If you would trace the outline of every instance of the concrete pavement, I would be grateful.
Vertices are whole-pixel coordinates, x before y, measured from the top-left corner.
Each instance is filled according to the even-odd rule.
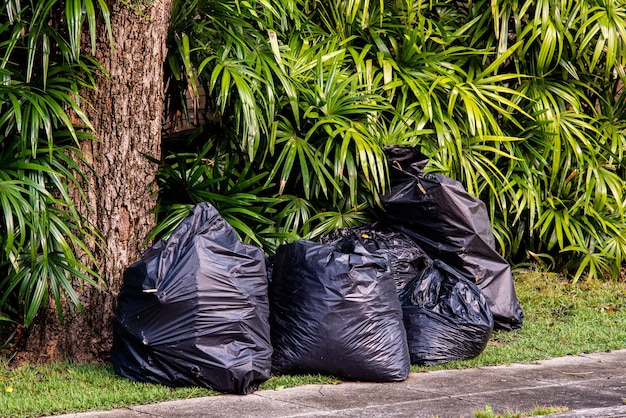
[[[569,411],[550,415],[552,417],[626,417],[626,349],[604,353],[595,353],[557,358],[534,363],[484,367],[460,370],[430,371],[411,374],[406,381],[395,383],[372,383],[346,382],[335,385],[310,385],[280,390],[263,390],[246,396],[223,395],[137,406],[109,411],[62,415],[67,418],[184,417],[243,417],[266,418],[289,417],[430,417],[447,418],[472,417],[474,411],[484,411],[488,404],[495,413],[515,412],[528,413],[538,406],[565,406]]]

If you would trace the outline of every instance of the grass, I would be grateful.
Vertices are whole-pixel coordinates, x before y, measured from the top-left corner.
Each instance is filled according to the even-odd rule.
[[[473,416],[475,418],[518,418],[540,416],[553,414],[558,413],[567,412],[570,410],[566,407],[558,406],[538,406],[530,411],[526,412],[514,412],[510,411],[503,414],[496,414],[493,410],[490,405],[486,405],[485,410],[478,411],[474,411]]]
[[[413,371],[460,368],[517,363],[526,363],[553,357],[626,348],[626,283],[614,281],[591,281],[572,284],[557,275],[537,272],[516,273],[515,280],[517,293],[525,314],[524,326],[517,332],[495,332],[482,355],[473,359],[429,367],[413,367]],[[103,365],[60,363],[40,365],[24,365],[14,368],[5,360],[5,366],[0,369],[0,417],[32,417],[93,410],[104,410],[127,406],[203,396],[217,395],[214,391],[198,388],[170,388],[158,385],[133,382],[116,375],[111,366]],[[315,375],[292,376],[282,375],[273,377],[261,385],[260,389],[278,389],[307,384],[336,383],[337,379],[329,376]],[[512,413],[511,417],[526,416],[521,413]],[[489,413],[487,409],[474,414]],[[497,415],[479,415],[484,418]]]
[[[0,417],[33,417],[94,410],[104,410],[133,405],[152,403],[169,400],[218,395],[218,392],[201,388],[170,388],[164,386],[130,381],[115,374],[111,366],[83,364],[55,363],[57,364],[29,365],[10,370],[5,367],[0,374]],[[287,387],[312,383],[334,383],[333,377],[317,375],[277,376],[264,383],[263,389],[278,389]]]

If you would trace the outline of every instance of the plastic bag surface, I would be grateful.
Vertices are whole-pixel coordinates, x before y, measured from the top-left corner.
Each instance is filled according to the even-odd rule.
[[[485,298],[478,287],[460,273],[440,260],[431,260],[407,234],[376,224],[340,229],[320,238],[323,243],[338,244],[345,240],[357,240],[369,251],[386,259],[391,269],[403,311],[403,321],[406,329],[408,345],[412,364],[429,365],[445,363],[454,360],[473,358],[483,351],[490,337],[494,324],[492,315]]]
[[[424,268],[432,262],[430,258],[410,237],[403,233],[378,223],[368,225],[339,229],[320,237],[320,242],[331,245],[341,245],[342,241],[357,241],[370,253],[384,257],[389,265],[398,293],[410,281],[414,279]]]
[[[132,380],[175,386],[199,386],[221,391],[242,394],[249,393],[270,376],[272,348],[270,340],[268,286],[264,254],[260,249],[240,242],[234,231],[213,206],[203,202],[195,207],[192,214],[181,223],[168,240],[158,242],[143,254],[141,259],[124,271],[124,281],[118,297],[118,305],[113,322],[115,336],[110,358],[117,373]]]
[[[410,367],[410,361],[402,317],[402,313],[394,282],[388,271],[384,258],[372,255],[357,242],[345,242],[340,249],[330,245],[301,240],[278,248],[274,262],[269,294],[271,310],[270,316],[272,343],[274,347],[272,367],[279,372],[294,373],[322,373],[350,379],[373,381],[399,381],[407,378]]]
[[[485,297],[475,284],[439,260],[435,260],[403,288],[399,295],[403,309],[403,318],[406,330],[411,360],[412,364],[427,365],[434,365],[456,360],[470,359],[480,354],[487,345],[494,326],[493,318]]]
[[[483,202],[467,193],[461,183],[439,174],[427,174],[422,171],[426,161],[424,156],[412,147],[393,146],[385,148],[390,168],[392,189],[382,198],[386,212],[386,223],[411,237],[432,259],[439,259],[456,269],[469,279],[475,282],[485,296],[494,318],[496,328],[515,330],[521,328],[523,321],[523,312],[516,295],[510,266],[497,251],[486,208]]]

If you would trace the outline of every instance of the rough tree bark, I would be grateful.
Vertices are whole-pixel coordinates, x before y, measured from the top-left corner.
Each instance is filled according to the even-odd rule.
[[[115,0],[107,0],[111,14],[111,23],[115,48],[111,50],[105,28],[100,21],[97,57],[110,75],[97,78],[98,90],[84,94],[92,106],[83,106],[95,128],[97,141],[82,143],[82,149],[98,176],[90,177],[90,184],[85,187],[87,206],[81,204],[81,213],[103,233],[106,244],[104,251],[95,249],[95,254],[107,288],[104,292],[89,288],[79,289],[84,309],[83,313],[67,312],[64,323],[60,324],[53,309],[49,310],[39,317],[29,331],[20,355],[31,361],[42,361],[54,359],[72,359],[76,361],[95,361],[108,359],[112,340],[111,320],[124,269],[138,259],[144,247],[143,243],[154,222],[152,213],[157,197],[151,187],[157,167],[146,158],[144,154],[159,158],[161,143],[161,124],[163,105],[163,65],[166,55],[166,40],[173,0],[143,0],[140,13]]]

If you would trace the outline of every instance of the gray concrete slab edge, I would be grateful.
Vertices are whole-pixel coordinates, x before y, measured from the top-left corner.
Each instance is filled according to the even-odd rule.
[[[569,356],[539,361],[532,364],[516,364],[457,370],[432,371],[413,373],[404,382],[384,383],[346,382],[335,385],[310,385],[280,390],[262,390],[246,396],[223,395],[137,406],[109,411],[102,411],[62,415],[67,418],[180,417],[243,417],[265,418],[288,417],[405,417],[446,418],[473,417],[475,411],[485,411],[488,407],[498,415],[507,412],[528,413],[538,406],[558,406],[566,408],[567,412],[555,413],[550,417],[626,417],[626,349],[617,351]]]

